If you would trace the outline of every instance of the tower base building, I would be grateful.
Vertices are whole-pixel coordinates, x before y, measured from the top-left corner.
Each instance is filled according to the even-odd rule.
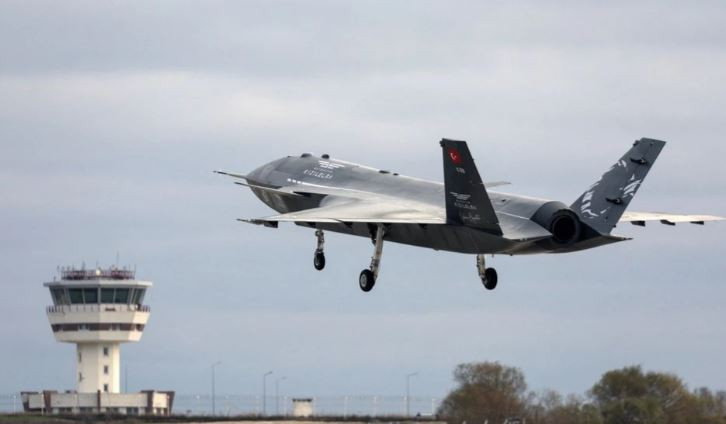
[[[87,393],[44,391],[42,392],[22,392],[21,397],[25,412],[48,414],[110,414],[133,415],[156,415],[165,416],[171,414],[174,397],[174,392],[146,391],[135,393]]]
[[[120,371],[121,343],[140,341],[150,315],[150,308],[143,303],[146,292],[152,285],[150,281],[135,280],[135,271],[112,267],[107,269],[97,268],[92,270],[69,268],[60,268],[60,278],[43,284],[50,289],[53,304],[46,311],[56,341],[76,344],[76,390],[63,392],[50,391],[36,392],[25,392],[21,394],[25,410],[52,413],[110,413],[167,415],[171,413],[174,392],[144,391],[137,393],[120,393]]]

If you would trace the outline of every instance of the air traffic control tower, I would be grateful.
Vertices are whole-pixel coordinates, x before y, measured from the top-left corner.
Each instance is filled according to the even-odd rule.
[[[76,344],[77,358],[76,388],[79,393],[97,392],[120,393],[120,344],[126,342],[139,342],[150,315],[150,308],[142,304],[147,289],[153,284],[147,281],[136,280],[134,271],[114,268],[85,270],[81,269],[64,268],[59,271],[61,279],[45,283],[49,287],[54,306],[47,307],[47,313],[56,341]]]
[[[52,413],[100,413],[111,412],[129,414],[170,414],[174,392],[145,391],[138,393],[121,393],[120,376],[121,372],[120,345],[124,342],[139,342],[150,315],[150,308],[143,303],[146,292],[153,284],[148,281],[136,280],[134,270],[112,267],[91,269],[59,268],[60,278],[43,284],[49,288],[53,304],[47,307],[47,315],[56,341],[76,344],[76,390],[63,393],[48,391],[40,393],[22,393],[26,411],[42,410]]]

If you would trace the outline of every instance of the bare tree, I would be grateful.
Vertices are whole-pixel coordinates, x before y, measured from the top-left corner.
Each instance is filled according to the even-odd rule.
[[[714,392],[704,386],[695,390],[693,394],[696,398],[699,411],[705,422],[712,423],[726,423],[726,391],[720,391]]]
[[[597,407],[592,404],[585,402],[582,397],[575,395],[570,395],[565,398],[557,392],[553,390],[548,389],[537,393],[530,393],[528,400],[527,424],[602,424],[602,418]]]

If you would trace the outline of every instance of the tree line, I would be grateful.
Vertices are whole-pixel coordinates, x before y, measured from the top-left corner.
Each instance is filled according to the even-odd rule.
[[[500,424],[504,423],[555,424],[726,424],[726,391],[717,391],[704,387],[690,390],[679,377],[671,373],[644,371],[641,366],[630,366],[606,372],[583,396],[571,395],[564,397],[552,389],[539,392],[528,391],[524,373],[518,368],[504,365],[498,362],[461,363],[454,370],[455,387],[442,402],[437,414],[451,424]]]

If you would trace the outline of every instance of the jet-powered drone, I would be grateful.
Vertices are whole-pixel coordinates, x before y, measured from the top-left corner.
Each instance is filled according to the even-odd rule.
[[[384,241],[476,255],[476,266],[483,285],[490,291],[497,286],[497,271],[485,266],[485,254],[521,255],[543,253],[567,253],[596,247],[630,239],[611,234],[617,223],[626,222],[645,227],[646,221],[657,221],[669,225],[684,222],[703,225],[707,221],[724,220],[717,216],[625,211],[665,144],[663,140],[644,138],[636,141],[631,148],[572,204],[487,190],[507,182],[483,183],[465,141],[442,139],[444,183],[423,180],[331,158],[327,155],[317,156],[308,153],[282,158],[266,164],[245,175],[222,171],[214,171],[237,179],[236,184],[249,187],[260,200],[280,214],[275,216],[241,221],[277,228],[279,222],[291,222],[316,230],[317,246],[314,256],[314,267],[320,271],[325,267],[324,230],[372,238],[375,247],[370,266],[359,274],[359,286],[366,293],[373,288],[379,272]]]

